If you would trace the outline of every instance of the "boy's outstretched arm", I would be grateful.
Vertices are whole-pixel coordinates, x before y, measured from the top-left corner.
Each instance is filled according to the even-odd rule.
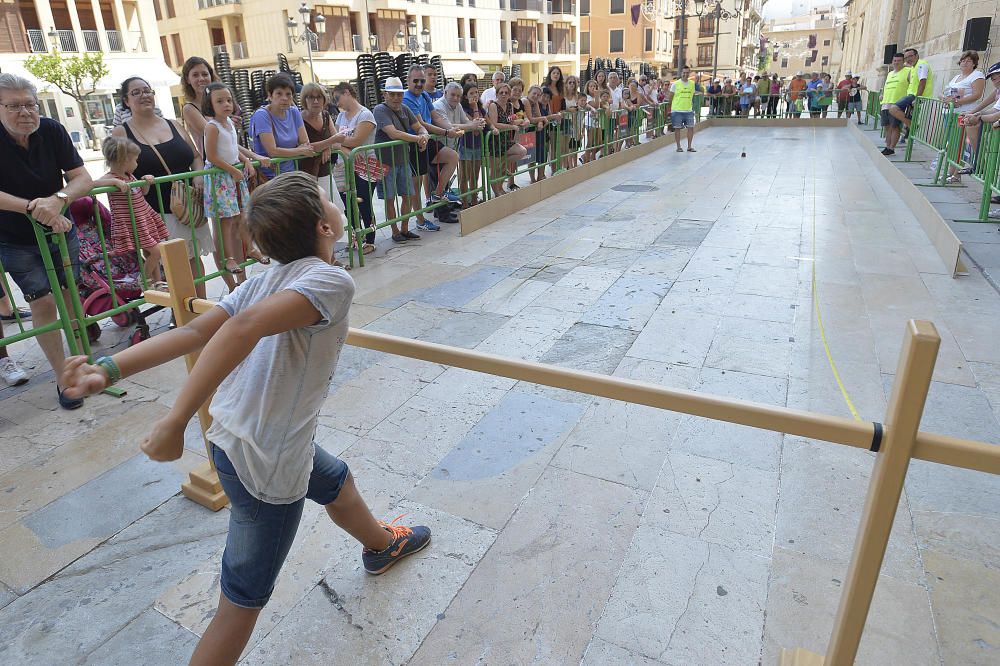
[[[201,349],[230,317],[221,307],[215,307],[199,316],[186,325],[164,333],[113,355],[112,358],[120,369],[122,378],[136,374]],[[86,355],[68,358],[60,382],[67,396],[77,398],[95,395],[109,386],[109,376],[105,369],[88,363]]]
[[[218,332],[205,346],[169,414],[157,423],[149,437],[140,447],[152,460],[167,461],[179,459],[183,452],[183,434],[187,424],[200,406],[206,402],[218,387],[249,354],[262,338],[315,324],[321,320],[321,314],[306,297],[297,292],[286,290],[270,296],[224,322]]]

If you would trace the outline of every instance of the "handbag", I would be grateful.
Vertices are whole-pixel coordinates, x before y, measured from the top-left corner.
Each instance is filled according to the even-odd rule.
[[[204,210],[204,197],[203,190],[183,181],[173,181],[171,185],[171,192],[169,204],[170,213],[175,216],[179,223],[184,224],[191,228],[196,229],[205,225],[207,221]],[[168,175],[173,175],[159,151],[139,132],[134,127],[130,127],[137,137],[141,139],[154,153]]]

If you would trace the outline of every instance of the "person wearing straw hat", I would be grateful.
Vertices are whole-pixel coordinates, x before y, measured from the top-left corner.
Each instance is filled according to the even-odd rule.
[[[386,219],[396,218],[396,196],[400,198],[399,215],[404,216],[398,223],[392,223],[392,241],[399,242],[421,239],[419,235],[409,231],[409,213],[420,208],[419,197],[413,188],[413,172],[409,158],[409,146],[397,145],[377,149],[379,161],[388,166],[388,172],[378,184],[378,194],[385,201]],[[406,90],[399,77],[388,77],[383,88],[385,101],[372,109],[377,128],[375,143],[398,141],[415,144],[420,151],[426,150],[430,135],[416,116],[403,102],[403,96]]]

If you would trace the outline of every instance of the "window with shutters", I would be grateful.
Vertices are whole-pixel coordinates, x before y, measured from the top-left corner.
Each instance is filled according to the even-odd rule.
[[[396,38],[397,32],[402,31],[406,35],[406,12],[397,10],[379,10],[374,20],[374,25],[375,31],[378,37],[378,45],[380,50],[393,51],[398,50]]]
[[[625,4],[624,0],[610,0],[610,9],[609,13],[613,15],[616,14],[624,14],[625,8]]]
[[[609,33],[609,53],[620,53],[624,52],[624,30],[611,30]]]
[[[154,10],[154,14],[157,21],[162,20],[162,14],[160,4],[160,0],[152,0]]]
[[[0,53],[29,53],[30,49],[27,39],[25,27],[22,22],[17,3],[6,0],[0,0]]]
[[[163,54],[164,60],[168,66],[174,67],[174,65],[168,46],[168,42],[166,36],[161,35],[160,38],[161,49]]]
[[[644,34],[644,51],[649,52],[653,50],[653,30],[650,28],[646,28]]]
[[[175,61],[179,64],[183,63],[185,59],[182,48],[180,36],[177,32],[171,35],[171,41],[173,46]]]
[[[166,4],[166,8],[167,18],[173,18],[176,16],[174,4],[174,0],[165,0]]]
[[[708,67],[712,65],[714,49],[712,44],[698,45],[697,64],[698,67]]]
[[[588,16],[590,13],[590,0],[580,0],[580,16]]]
[[[352,38],[350,14],[348,8],[344,7],[324,6],[317,6],[311,19],[310,29],[315,32],[315,16],[321,14],[325,17],[325,32],[318,37],[319,44],[317,51],[350,51],[354,50]]]
[[[590,31],[580,32],[580,52],[583,54],[591,54],[590,45]]]

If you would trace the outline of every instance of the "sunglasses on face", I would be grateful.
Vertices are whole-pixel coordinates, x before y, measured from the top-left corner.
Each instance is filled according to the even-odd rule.
[[[411,79],[411,83],[416,84],[424,84],[426,80],[427,79]]]

